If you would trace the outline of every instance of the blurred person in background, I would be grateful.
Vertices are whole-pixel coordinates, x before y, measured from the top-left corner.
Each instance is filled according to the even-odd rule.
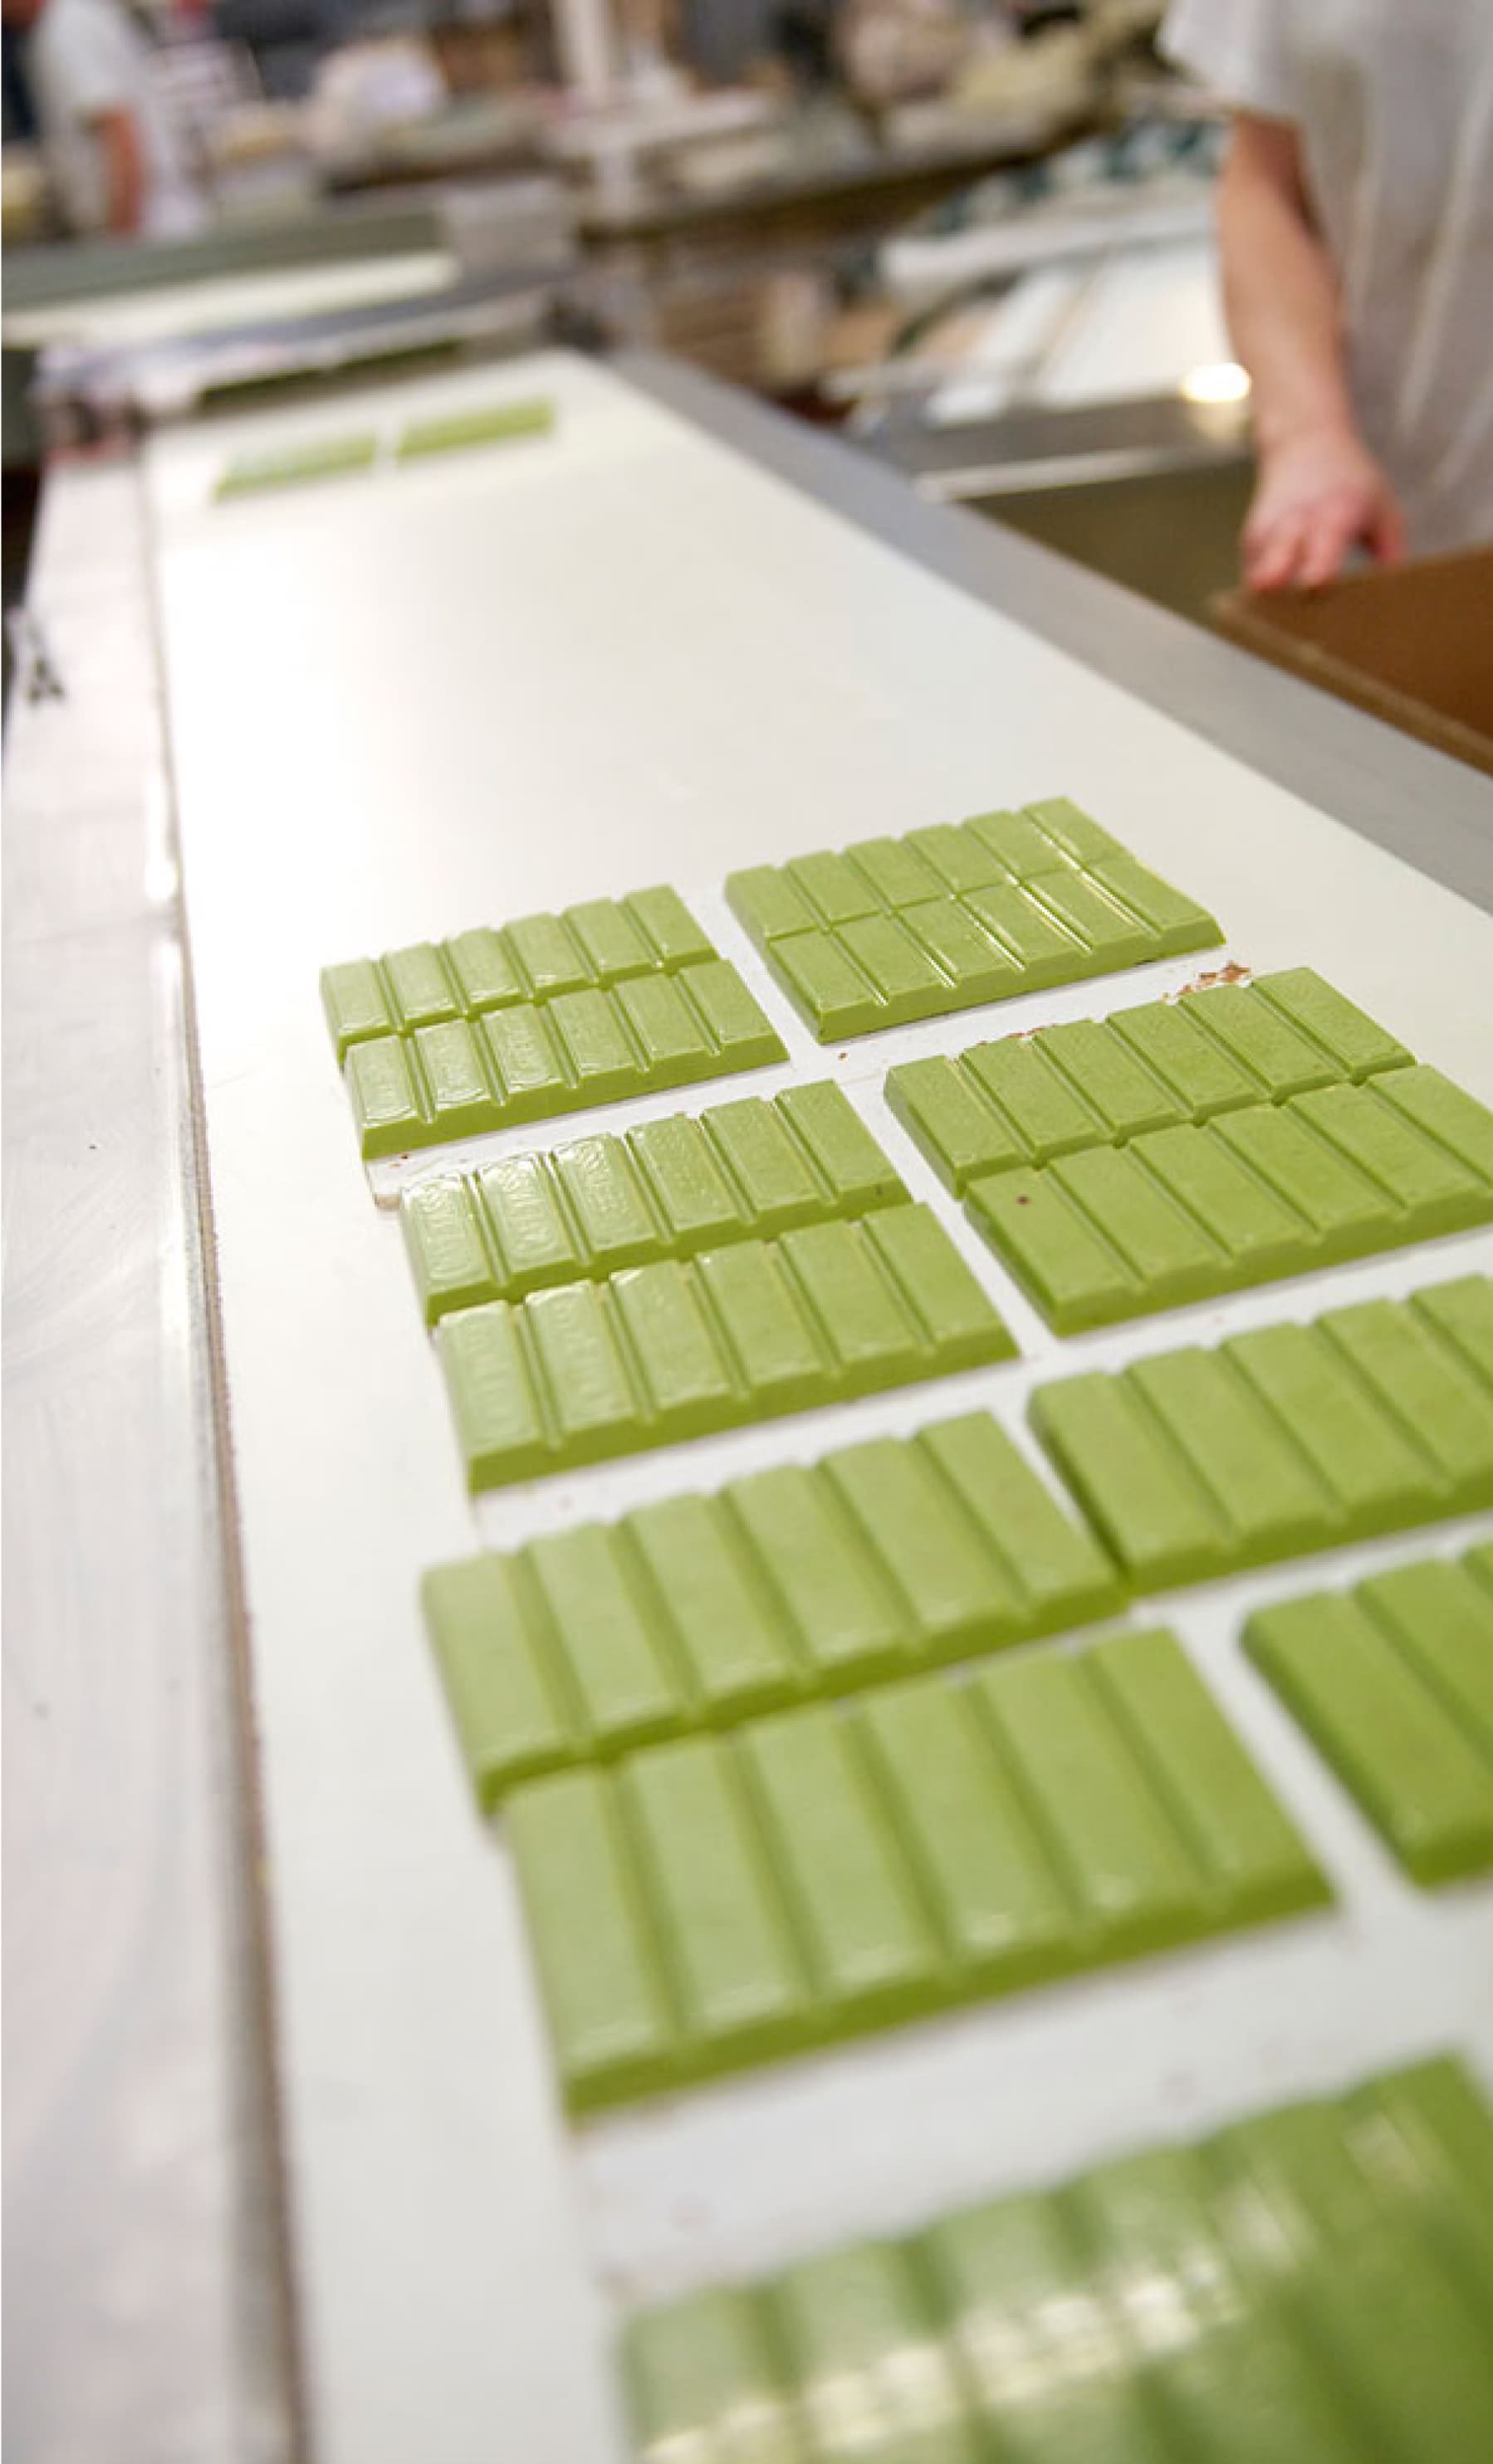
[[[1162,38],[1171,58],[1219,95],[1234,116],[1218,208],[1225,303],[1235,347],[1251,379],[1260,477],[1243,534],[1244,579],[1255,589],[1325,583],[1357,548],[1383,561],[1493,539],[1493,0],[1174,0]]]
[[[169,111],[153,75],[153,46],[121,0],[2,0],[5,24],[27,32],[22,64],[43,152],[60,208],[75,234],[170,236],[198,228],[204,209]]]

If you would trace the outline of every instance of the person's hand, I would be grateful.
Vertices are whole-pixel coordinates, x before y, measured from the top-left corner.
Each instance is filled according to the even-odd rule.
[[[1312,589],[1334,578],[1351,548],[1362,543],[1380,562],[1397,561],[1404,549],[1404,520],[1384,472],[1356,436],[1347,429],[1331,429],[1291,439],[1262,454],[1259,479],[1242,536],[1244,578],[1249,588],[1265,592],[1292,584]]]

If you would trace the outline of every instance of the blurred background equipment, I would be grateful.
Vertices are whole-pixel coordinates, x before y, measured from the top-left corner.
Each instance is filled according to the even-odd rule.
[[[1180,612],[1198,616],[1235,575],[1237,536],[1250,490],[1247,378],[1232,360],[1219,301],[1212,210],[1219,134],[1210,122],[1153,111],[1111,134],[1082,141],[1027,171],[993,178],[887,243],[879,253],[880,284],[901,312],[894,338],[875,364],[829,374],[825,391],[849,405],[852,429],[934,500],[971,503]]]
[[[9,0],[6,26],[6,454],[11,570],[24,570],[25,519],[42,438],[69,443],[209,407],[250,388],[344,385],[395,363],[502,352],[546,329],[661,344],[821,418],[845,417],[824,378],[896,348],[905,309],[878,253],[890,235],[996,169],[1037,165],[1076,130],[1109,124],[1142,11],[946,8],[900,0]],[[108,172],[103,120],[117,144],[170,170],[163,180]],[[100,84],[90,38],[100,37],[114,67]]]
[[[810,268],[837,303],[865,286],[867,250],[926,207],[1000,165],[1036,161],[1075,128],[1109,121],[1120,63],[1156,10],[1032,11],[1002,0],[966,11],[930,0],[474,0],[450,7],[410,0],[7,0],[6,237],[12,248],[110,230],[136,237],[312,220],[336,197],[493,180],[551,165],[563,181],[611,317],[711,357],[709,329],[772,330],[762,286]],[[129,219],[86,200],[58,165],[99,167],[101,73],[57,80],[55,63],[101,33],[117,57],[112,112],[159,132],[151,142],[193,200],[190,217],[166,211],[148,182]],[[728,348],[732,374],[772,384],[777,354]],[[21,266],[27,306],[47,287],[39,270]],[[131,284],[147,289],[162,270],[145,253]]]
[[[1233,583],[1252,478],[1249,387],[1222,325],[1215,220],[1226,112],[1161,57],[1159,0],[7,0],[5,175],[7,471],[34,472],[40,436],[72,442],[266,390],[350,385],[395,364],[502,353],[544,334],[659,346],[846,433],[933,499],[968,504],[1202,623]],[[79,220],[38,106],[38,62],[63,24],[114,28],[190,214],[146,212],[128,246]]]

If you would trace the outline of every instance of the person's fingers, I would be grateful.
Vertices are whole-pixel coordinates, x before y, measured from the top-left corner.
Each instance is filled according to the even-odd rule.
[[[1401,561],[1405,553],[1406,536],[1404,517],[1399,505],[1387,489],[1380,497],[1367,532],[1367,542],[1375,559],[1382,563],[1394,563]]]
[[[1336,577],[1361,527],[1361,509],[1350,501],[1339,498],[1328,501],[1314,510],[1305,537],[1296,578],[1302,588],[1319,588]]]
[[[1300,530],[1294,525],[1281,527],[1270,536],[1247,566],[1245,580],[1252,590],[1266,592],[1287,587],[1293,582],[1300,551]]]
[[[1250,589],[1270,590],[1287,586],[1296,576],[1305,538],[1305,517],[1299,513],[1290,513],[1261,528],[1252,547],[1246,538],[1245,581]]]
[[[1297,508],[1277,501],[1262,488],[1257,493],[1247,511],[1241,533],[1241,547],[1246,558],[1251,558],[1263,552],[1281,529],[1282,524],[1294,518]]]
[[[1280,552],[1287,535],[1290,517],[1256,506],[1249,515],[1242,534],[1241,544],[1246,580],[1254,586],[1260,573],[1270,568]]]

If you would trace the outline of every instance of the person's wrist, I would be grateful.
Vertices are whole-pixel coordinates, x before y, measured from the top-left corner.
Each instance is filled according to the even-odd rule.
[[[1257,423],[1256,441],[1258,457],[1265,463],[1297,453],[1339,451],[1345,449],[1363,451],[1362,442],[1347,410],[1325,409],[1310,415]]]

